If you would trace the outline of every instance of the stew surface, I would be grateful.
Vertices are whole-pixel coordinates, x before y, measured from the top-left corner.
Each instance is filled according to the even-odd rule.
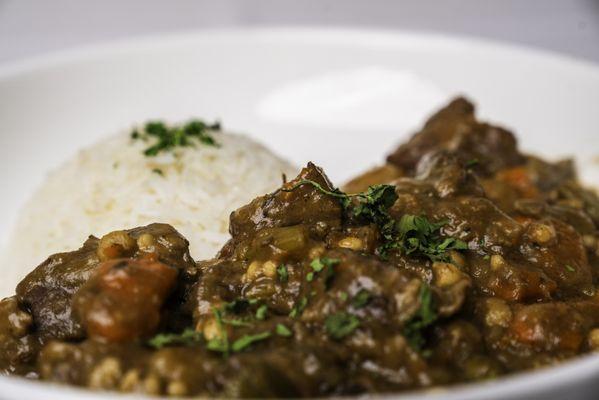
[[[189,256],[187,240],[169,225],[158,224],[110,233],[101,238],[90,237],[79,250],[50,256],[17,286],[15,296],[0,301],[0,373],[91,388],[174,396],[279,397],[326,396],[389,392],[489,379],[514,372],[555,364],[565,359],[599,348],[598,239],[599,199],[578,183],[572,161],[550,162],[519,152],[512,132],[476,120],[472,104],[460,97],[429,119],[422,130],[388,156],[385,164],[353,180],[342,190],[336,188],[321,169],[311,163],[277,191],[258,198],[230,215],[230,240],[214,259],[196,262]]]

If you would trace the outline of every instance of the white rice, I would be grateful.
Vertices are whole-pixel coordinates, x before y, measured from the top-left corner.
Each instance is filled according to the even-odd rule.
[[[164,152],[155,157],[146,157],[142,151],[150,145],[140,140],[132,140],[128,133],[123,133],[83,150],[50,174],[21,212],[5,255],[3,276],[11,278],[1,280],[0,293],[11,293],[17,281],[51,254],[78,248],[90,234],[100,236],[113,230],[129,228],[156,222],[170,223],[189,240],[192,257],[199,259],[212,258],[228,238],[228,222],[230,213],[255,197],[271,191],[280,185],[282,174],[295,175],[296,169],[261,145],[246,137],[218,132],[212,132],[220,148],[199,144],[194,147],[177,148],[175,152]],[[162,170],[162,175],[152,170]]]

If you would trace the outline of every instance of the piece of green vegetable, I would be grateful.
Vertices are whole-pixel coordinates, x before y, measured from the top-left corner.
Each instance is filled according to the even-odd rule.
[[[270,231],[270,238],[272,241],[272,245],[282,250],[289,252],[294,252],[300,250],[305,247],[306,241],[306,234],[303,226],[299,225],[293,226],[273,228]]]

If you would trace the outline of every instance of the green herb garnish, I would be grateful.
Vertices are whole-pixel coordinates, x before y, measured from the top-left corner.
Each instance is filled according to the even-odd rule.
[[[335,314],[331,315],[326,319],[325,324],[325,328],[329,336],[334,339],[339,340],[351,334],[360,325],[360,321],[356,316],[346,313],[342,312]]]
[[[387,210],[394,204],[397,199],[397,195],[395,191],[395,186],[389,185],[374,185],[368,188],[366,192],[356,195],[357,199],[357,204],[353,204],[353,215],[374,223],[380,227],[383,228],[392,220]]]
[[[277,269],[277,274],[280,282],[284,283],[288,281],[288,270],[286,265],[282,264]]]
[[[257,299],[253,299],[237,298],[230,302],[228,302],[223,305],[223,309],[226,313],[239,314],[243,312],[248,309],[250,305],[256,304],[258,301]]]
[[[391,245],[399,247],[405,254],[410,254],[417,253],[429,258],[432,261],[449,261],[449,256],[445,253],[450,250],[465,250],[469,248],[466,243],[458,239],[452,238],[442,238],[439,233],[440,228],[444,226],[448,222],[444,221],[433,223],[423,216],[403,215],[400,220],[397,226],[397,240]]]
[[[339,263],[340,261],[341,260],[324,257],[322,258],[317,258],[313,259],[310,265],[314,272],[320,272],[325,268],[331,267]]]
[[[282,189],[282,191],[289,192],[307,184],[312,186],[323,193],[338,199],[346,211],[350,211],[355,217],[363,217],[376,223],[380,220],[387,220],[388,215],[387,209],[392,206],[397,198],[395,191],[395,187],[391,185],[376,185],[370,186],[364,193],[346,194],[338,189],[330,190],[326,189],[320,184],[312,180],[301,180],[290,189]]]
[[[566,264],[565,267],[568,271],[572,272],[576,272],[576,269],[570,265],[568,264]]]
[[[310,185],[323,193],[337,198],[347,214],[355,218],[359,218],[378,227],[384,243],[377,249],[379,254],[383,258],[387,258],[389,250],[397,250],[406,254],[412,254],[426,257],[433,261],[450,261],[446,252],[450,250],[464,250],[468,248],[466,243],[458,239],[452,238],[445,238],[440,235],[440,229],[448,222],[444,221],[434,223],[429,221],[425,216],[405,215],[397,222],[389,213],[389,209],[398,198],[393,185],[372,185],[365,192],[354,194],[346,194],[338,189],[330,190],[326,189],[320,184],[311,180],[302,180],[292,187],[282,191],[292,191],[303,185]]]
[[[352,305],[356,308],[362,308],[366,306],[371,301],[372,297],[372,296],[371,292],[365,289],[360,289],[357,294],[353,297],[352,301]]]
[[[410,321],[408,321],[403,330],[403,333],[410,345],[417,350],[421,350],[425,343],[425,340],[423,336],[423,331],[437,320],[438,316],[434,308],[432,293],[431,288],[426,284],[422,282],[419,293],[419,298],[420,306],[417,312]]]
[[[265,305],[261,305],[257,310],[255,314],[256,319],[260,320],[264,320],[266,317],[268,309],[268,306],[264,304]]]
[[[288,337],[292,336],[292,334],[291,330],[284,325],[280,323],[279,322],[276,326],[275,330],[277,335],[284,337]]]
[[[198,142],[205,145],[219,147],[219,145],[210,133],[210,131],[219,131],[221,128],[220,123],[207,124],[199,120],[193,120],[183,125],[176,125],[168,126],[164,123],[159,121],[154,121],[146,123],[142,131],[134,130],[129,137],[134,140],[152,141],[155,143],[144,150],[144,154],[149,157],[155,156],[162,152],[170,151],[178,147],[185,147],[194,146]]]
[[[155,168],[151,170],[153,171],[152,172],[158,175],[163,176],[164,176],[164,172],[160,169],[159,168]]]
[[[260,341],[264,340],[270,337],[271,333],[267,331],[252,335],[245,335],[238,339],[233,342],[231,349],[234,352],[239,352],[245,349],[254,343]]]
[[[183,330],[183,333],[175,334],[171,333],[167,334],[159,334],[155,336],[146,343],[153,348],[159,349],[166,346],[175,345],[179,345],[190,346],[199,343],[203,337],[201,333],[194,330],[190,328]]]
[[[325,257],[313,259],[310,265],[313,271],[309,272],[306,277],[306,281],[312,281],[317,273],[319,273],[325,270],[325,281],[328,286],[330,280],[334,275],[334,266],[340,263],[339,259]]]
[[[474,158],[469,160],[465,163],[465,167],[467,168],[471,168],[479,164],[479,160],[476,158]]]
[[[304,295],[296,304],[292,309],[289,315],[289,317],[294,318],[298,317],[303,311],[306,307],[308,302],[308,300]]]
[[[218,330],[218,337],[212,339],[207,342],[207,348],[212,351],[221,352],[228,356],[229,350],[229,343],[227,330],[224,327],[221,310],[212,307],[212,311],[216,321]]]
[[[235,327],[252,327],[253,325],[252,323],[239,318],[231,319],[227,319],[223,318],[222,320],[223,324],[229,325]]]

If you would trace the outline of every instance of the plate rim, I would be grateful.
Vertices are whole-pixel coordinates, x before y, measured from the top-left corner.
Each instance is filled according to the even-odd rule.
[[[328,27],[305,25],[294,26],[275,25],[266,27],[214,28],[183,30],[164,33],[138,35],[112,40],[104,40],[93,43],[74,46],[10,61],[0,62],[0,81],[23,74],[82,61],[90,61],[99,57],[127,53],[133,50],[155,51],[156,49],[191,43],[202,40],[242,39],[246,40],[297,41],[315,40],[333,43],[367,44],[374,47],[405,45],[412,41],[412,46],[424,42],[428,45],[447,46],[465,46],[479,50],[493,49],[526,57],[543,58],[548,62],[561,64],[566,67],[581,69],[587,72],[599,74],[599,63],[552,50],[501,40],[458,34],[445,34],[438,32],[401,29],[378,29],[343,27]]]

